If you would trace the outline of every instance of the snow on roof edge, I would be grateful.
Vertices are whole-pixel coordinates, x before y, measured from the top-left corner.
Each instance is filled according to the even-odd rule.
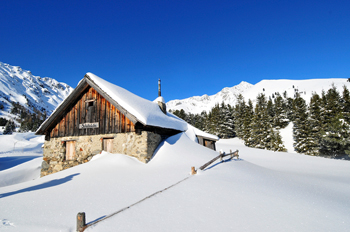
[[[197,136],[201,136],[202,137],[211,139],[217,141],[219,140],[219,137],[215,135],[205,132],[189,124],[188,126],[189,128],[188,130],[192,129]]]

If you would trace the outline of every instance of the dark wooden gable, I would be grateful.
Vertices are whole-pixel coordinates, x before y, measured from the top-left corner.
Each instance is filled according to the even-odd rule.
[[[77,136],[90,135],[107,134],[131,132],[135,131],[135,124],[140,124],[137,119],[106,94],[86,76],[75,89],[43,124],[35,134],[44,134],[46,139],[69,136]]]
[[[104,134],[120,133],[131,132],[135,131],[134,123],[123,114],[112,104],[102,96],[92,87],[88,87],[79,97],[77,101],[71,103],[70,107],[67,107],[67,111],[62,116],[58,123],[50,130],[50,137],[53,138],[57,137],[76,136]]]

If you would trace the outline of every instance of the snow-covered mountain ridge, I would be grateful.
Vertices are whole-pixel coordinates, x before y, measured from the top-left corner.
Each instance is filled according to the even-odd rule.
[[[15,116],[9,113],[13,107],[12,102],[17,104],[17,102],[31,112],[36,109],[42,112],[45,110],[49,114],[72,92],[73,88],[66,84],[61,82],[59,82],[54,79],[47,77],[34,76],[30,71],[23,70],[18,66],[13,66],[0,62],[0,102],[3,106],[3,108],[0,112],[0,116],[8,119]]]
[[[295,93],[299,92],[304,99],[309,102],[313,92],[317,93],[321,96],[322,90],[326,91],[334,85],[340,93],[342,93],[344,84],[349,88],[350,84],[346,78],[330,78],[328,79],[318,79],[296,80],[289,80],[285,79],[275,80],[263,80],[254,85],[243,81],[236,86],[223,88],[221,91],[216,94],[210,96],[206,95],[200,96],[196,96],[181,100],[172,100],[167,103],[167,110],[179,110],[183,109],[186,113],[190,112],[196,114],[200,113],[203,111],[209,111],[217,104],[223,103],[233,106],[237,103],[237,96],[241,93],[247,102],[250,98],[254,103],[258,94],[263,93],[267,98],[278,92],[282,95],[286,91],[288,97],[294,97]]]
[[[225,102],[225,104],[231,104],[236,101],[237,95],[242,94],[254,86],[248,82],[242,81],[241,83],[235,86],[231,87],[224,87],[221,91],[214,95],[209,96],[206,94],[202,96],[196,96],[181,100],[173,100],[169,101],[166,105],[168,110],[179,110],[183,109],[187,113],[189,112],[197,114],[203,111],[208,111],[212,108],[218,103]]]

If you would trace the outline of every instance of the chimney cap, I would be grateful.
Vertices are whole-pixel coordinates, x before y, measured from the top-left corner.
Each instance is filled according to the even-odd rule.
[[[161,79],[159,79],[158,82],[158,97],[161,97]]]

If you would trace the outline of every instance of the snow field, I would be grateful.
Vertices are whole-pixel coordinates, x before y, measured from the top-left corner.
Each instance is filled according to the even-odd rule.
[[[349,201],[350,187],[350,162],[289,153],[274,152],[245,147],[239,139],[220,140],[217,144],[217,148],[227,152],[238,149],[241,158],[221,163],[216,162],[208,168],[193,176],[189,175],[191,166],[198,167],[215,157],[218,153],[194,143],[183,133],[169,138],[161,144],[152,160],[148,164],[144,164],[133,158],[119,154],[101,153],[88,163],[41,178],[7,186],[0,187],[0,230],[11,231],[75,231],[77,212],[85,212],[89,223],[115,212],[136,202],[185,178],[191,176],[187,180],[87,229],[86,231],[347,231],[350,226]],[[21,164],[31,166],[29,161]]]

